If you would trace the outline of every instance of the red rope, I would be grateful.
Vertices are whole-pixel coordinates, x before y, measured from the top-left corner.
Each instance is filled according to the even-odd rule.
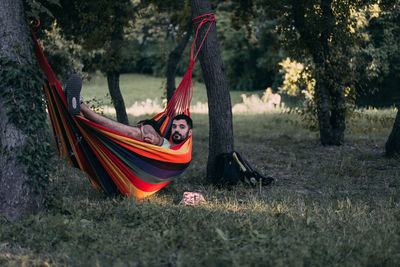
[[[210,14],[205,14],[192,19],[194,25],[195,24],[199,24],[199,26],[197,28],[195,37],[192,45],[191,54],[191,59],[194,61],[197,57],[198,54],[205,40],[212,25],[215,21],[215,17],[214,13],[208,13]],[[210,22],[209,26],[205,34],[201,43],[198,48],[196,55],[193,58],[194,49],[196,41],[197,41],[198,33],[203,24],[207,23]],[[193,61],[193,63],[194,66],[194,62]],[[192,66],[192,61],[191,64]]]
[[[38,28],[40,25],[40,21],[41,20],[37,19],[37,23],[35,24],[32,23],[34,22],[32,19],[31,23],[31,26],[35,28]]]
[[[198,24],[196,32],[191,49],[191,53],[190,62],[188,69],[186,73],[171,99],[168,104],[164,112],[167,116],[172,117],[176,114],[186,113],[190,114],[189,111],[190,102],[191,102],[193,94],[192,77],[192,70],[199,52],[203,45],[212,25],[215,21],[215,17],[214,13],[210,13],[199,16],[193,19],[193,24]],[[209,25],[200,44],[195,52],[196,41],[197,41],[199,31],[205,23],[209,23]]]
[[[39,66],[42,70],[47,78],[50,85],[55,85],[58,90],[62,90],[60,85],[52,69],[44,55],[44,54],[34,33],[32,29],[31,32],[34,43],[34,50],[36,58],[37,61]],[[40,22],[35,26],[34,24],[33,27],[35,27],[39,26]]]

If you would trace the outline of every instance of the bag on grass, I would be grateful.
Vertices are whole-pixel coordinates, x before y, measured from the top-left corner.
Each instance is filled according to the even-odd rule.
[[[213,184],[221,185],[225,185],[229,186],[238,184],[241,181],[245,183],[254,187],[258,185],[267,185],[271,184],[275,180],[271,177],[267,177],[261,174],[253,168],[249,162],[242,156],[240,152],[234,151],[230,153],[222,153],[216,157],[216,176]]]

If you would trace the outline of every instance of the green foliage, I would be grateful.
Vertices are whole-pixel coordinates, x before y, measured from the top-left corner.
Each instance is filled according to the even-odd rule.
[[[73,41],[67,40],[61,35],[59,27],[55,23],[49,27],[42,36],[39,41],[45,55],[45,56],[61,84],[65,83],[71,74],[78,73],[81,77],[85,78],[87,74],[83,72],[83,62],[86,61],[92,57],[92,55],[85,52],[80,45],[75,44]]]
[[[400,67],[400,57],[398,51],[400,48],[400,42],[398,37],[400,33],[400,9],[398,1],[394,1],[391,3],[383,2],[377,7],[376,16],[368,15],[369,21],[364,33],[367,37],[363,45],[360,55],[355,64],[359,65],[360,74],[364,79],[358,85],[357,91],[361,96],[358,102],[363,105],[384,106],[389,106],[394,104],[400,98],[400,92],[397,85],[400,83],[400,77],[399,73]]]
[[[50,181],[49,174],[53,167],[51,165],[48,159],[53,153],[47,140],[31,134],[26,140],[24,145],[19,153],[18,157],[19,161],[24,163],[28,167],[24,170],[30,177],[30,183],[37,192],[41,192],[48,187]],[[44,124],[40,129],[42,131],[47,131]]]
[[[306,65],[295,61],[291,61],[289,57],[279,63],[281,67],[280,71],[283,75],[284,79],[281,87],[278,88],[281,93],[286,95],[296,97],[296,105],[289,110],[289,112],[294,112],[300,115],[302,122],[302,126],[306,128],[314,131],[318,130],[317,106],[315,102],[315,79],[312,75],[310,69],[311,64]]]
[[[120,51],[124,33],[124,29],[130,21],[134,19],[135,5],[131,0],[117,1],[106,0],[98,1],[92,1],[60,0],[60,7],[55,7],[51,10],[57,20],[57,24],[60,28],[63,35],[68,40],[72,40],[76,43],[82,46],[82,48],[88,51],[97,51],[101,57],[98,67],[105,73],[110,72],[119,72],[121,62]]]
[[[133,1],[131,5],[125,3],[123,16],[127,16],[129,19],[113,22],[104,19],[104,14],[113,14],[117,8],[109,1],[95,1],[80,5],[77,1],[65,0],[60,2],[61,8],[52,5],[51,10],[57,21],[57,27],[61,29],[61,34],[75,43],[69,42],[70,46],[49,45],[50,51],[55,51],[49,53],[55,60],[60,59],[58,66],[76,66],[76,62],[68,64],[68,54],[75,59],[79,56],[84,66],[84,72],[90,72],[100,70],[105,73],[110,70],[115,70],[124,73],[139,73],[152,74],[156,76],[165,76],[168,56],[187,30],[187,24],[191,16],[190,8],[187,1]],[[233,21],[229,21],[233,8],[232,4],[228,2],[217,3],[218,36],[222,55],[232,90],[257,90],[272,86],[276,88],[279,77],[277,63],[281,58],[274,22],[269,21],[265,24],[263,16],[254,20],[251,26],[245,25],[235,31],[232,27]],[[190,47],[188,47],[178,66],[177,75],[183,75],[187,68],[187,63]],[[195,79],[202,81],[200,69],[196,67],[193,75]],[[55,71],[65,76],[69,76],[70,70],[60,69]],[[100,8],[102,19],[95,20],[99,17]],[[122,28],[123,34],[118,37],[116,33],[120,34]],[[86,54],[82,49],[91,52]],[[76,47],[79,43],[83,48]],[[116,45],[112,46],[112,39]],[[53,30],[50,34],[54,37]]]
[[[122,72],[129,72],[151,74],[160,77],[165,77],[169,54],[176,46],[186,32],[188,23],[191,18],[191,12],[187,1],[152,1],[142,0],[136,16],[135,22],[130,24],[125,30],[125,40],[122,47],[121,56],[123,57],[122,68]],[[184,75],[187,69],[187,65],[182,62],[188,60],[188,49],[177,68],[177,75]]]
[[[310,64],[304,66],[304,64],[300,63],[295,60],[293,61],[289,57],[279,63],[281,67],[280,72],[283,74],[284,78],[282,85],[278,88],[280,92],[285,93],[291,96],[299,96],[303,94],[308,98],[312,98],[313,93],[315,89],[315,78],[313,78],[310,69]]]
[[[38,19],[44,17],[53,17],[53,15],[51,11],[47,8],[51,5],[59,5],[59,0],[24,0],[24,5],[25,15],[28,21],[33,18]]]
[[[134,39],[132,40],[125,40],[121,48],[121,56],[122,60],[121,65],[121,73],[132,73],[151,74],[158,77],[164,77],[166,70],[167,66],[166,62],[168,57],[168,53],[172,50],[172,40],[168,40],[156,42],[147,42],[145,46],[140,44],[141,40]],[[177,71],[178,74],[183,75],[186,70],[187,66],[180,66]]]
[[[269,21],[265,23],[262,18],[254,19],[252,26],[244,25],[234,29],[233,23],[237,21],[232,18],[233,6],[230,1],[216,3],[217,29],[221,54],[230,84],[230,88],[234,90],[259,90],[271,85],[276,87],[278,70],[277,64],[281,58],[274,22]],[[164,76],[169,53],[172,51],[186,29],[191,13],[188,4],[183,1],[141,1],[145,7],[141,7],[135,24],[126,28],[126,37],[129,41],[124,43],[121,54],[124,58],[121,71],[126,72],[131,72],[152,74],[158,76]],[[178,66],[177,73],[182,76],[187,70],[190,46],[188,46]],[[202,75],[199,68],[195,67],[193,75],[194,80],[202,81]]]
[[[311,1],[294,4],[292,0],[290,13],[286,16],[281,17],[279,28],[283,38],[286,49],[293,52],[291,55],[303,62],[311,61],[315,63],[319,63],[323,66],[315,64],[311,66],[315,77],[320,76],[326,83],[329,90],[340,90],[344,87],[354,87],[354,83],[360,78],[355,70],[351,60],[358,55],[359,51],[358,47],[363,37],[361,33],[361,28],[365,25],[357,26],[364,17],[352,15],[356,12],[365,7],[366,3],[359,1],[347,1],[347,2],[332,0],[334,1],[324,1],[330,4],[329,11],[324,10],[319,1]],[[297,17],[301,15],[300,12],[296,12],[295,8],[300,9],[304,16],[304,22],[300,23]],[[328,13],[332,12],[331,17],[324,13]],[[298,49],[289,49],[294,46]]]
[[[191,12],[189,2],[188,0],[181,1],[169,0],[140,0],[143,8],[139,11],[140,13],[140,19],[144,18],[143,14],[150,10],[153,10],[153,19],[156,20],[164,19],[166,17],[168,22],[171,26],[171,32],[175,32],[180,38],[186,29],[185,25],[191,20]]]
[[[234,12],[234,5],[228,1],[219,4],[216,13],[218,36],[218,41],[222,57],[230,85],[231,90],[243,90],[247,91],[258,90],[268,87],[275,86],[278,74],[278,67],[277,63],[281,60],[281,56],[274,21],[265,21],[265,17],[261,15],[250,22],[246,25],[238,25],[236,21],[240,20],[231,12]]]
[[[134,10],[131,1],[118,1],[118,2],[106,0],[98,1],[86,1],[84,2],[72,0],[60,0],[60,8],[55,8],[53,12],[55,16],[63,34],[70,39],[74,40],[88,50],[101,49],[106,49],[105,45],[110,45],[111,40],[122,32],[124,26],[128,24],[132,17]]]
[[[19,161],[24,163],[27,167],[25,171],[31,178],[30,182],[37,191],[41,191],[45,188],[49,181],[49,172],[51,169],[48,158],[51,153],[49,144],[44,137],[46,136],[45,130],[46,126],[46,116],[43,90],[41,90],[42,80],[41,76],[36,65],[30,64],[20,64],[6,58],[0,58],[0,91],[5,107],[9,121],[26,134],[27,138],[23,146],[15,148],[17,156]],[[2,149],[7,150],[6,144],[2,144]]]
[[[33,134],[42,125],[46,117],[43,100],[43,93],[40,91],[42,80],[35,65],[21,64],[17,64],[10,60],[11,59],[2,58],[0,63],[2,67],[0,71],[1,86],[2,86],[1,94],[7,107],[7,114],[9,118],[18,128],[22,129],[29,134]]]

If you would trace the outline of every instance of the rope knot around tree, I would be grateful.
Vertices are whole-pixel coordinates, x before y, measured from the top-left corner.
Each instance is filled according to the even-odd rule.
[[[199,24],[197,28],[194,40],[192,45],[191,52],[191,61],[195,61],[202,46],[208,34],[213,23],[216,21],[214,13],[211,13],[207,14],[201,15],[193,19],[192,20],[193,24]],[[195,55],[194,54],[195,45],[196,43],[199,31],[204,24],[207,24],[205,23],[210,23],[204,36],[201,43],[200,44]]]

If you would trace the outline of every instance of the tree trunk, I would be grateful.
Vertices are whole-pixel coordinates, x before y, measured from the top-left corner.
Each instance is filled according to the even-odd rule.
[[[26,167],[25,163],[18,160],[17,155],[17,151],[25,144],[27,137],[22,130],[17,128],[11,121],[7,114],[7,106],[11,103],[5,104],[6,99],[3,99],[0,93],[0,196],[0,213],[10,220],[14,220],[18,219],[24,214],[32,213],[39,209],[42,204],[42,195],[35,193],[33,186],[29,183],[30,177],[23,171]],[[28,29],[24,19],[22,0],[1,0],[0,5],[0,58],[9,58],[19,64],[26,64],[31,63],[32,55],[29,47],[30,41],[28,38]],[[14,91],[22,88],[17,88],[9,87],[10,90]],[[27,77],[19,77],[19,79],[24,79]]]
[[[385,148],[386,152],[386,156],[391,157],[395,155],[396,154],[400,155],[400,104],[397,104],[397,109],[398,109],[394,124],[391,132],[386,143]]]
[[[332,8],[332,0],[321,0],[321,7],[323,14],[323,22],[325,26],[319,38],[324,57],[324,75],[319,79],[323,79],[327,87],[327,94],[329,95],[330,103],[330,117],[329,121],[330,125],[330,140],[327,145],[343,145],[344,141],[345,122],[346,104],[344,86],[337,84],[333,86],[331,82],[327,82],[327,73],[332,70],[333,67],[329,60],[330,56],[329,39],[331,38],[332,32],[335,26],[335,17]],[[324,143],[321,136],[321,142]]]
[[[300,34],[300,38],[304,41],[308,50],[311,54],[316,67],[314,75],[316,80],[315,95],[315,99],[317,107],[317,111],[320,133],[320,138],[322,145],[331,145],[331,131],[330,118],[329,95],[328,89],[324,79],[325,69],[325,57],[324,48],[317,33],[311,31],[305,19],[305,15],[304,4],[300,1],[293,1],[292,11],[294,16],[294,22],[296,27]]]
[[[330,122],[330,116],[329,97],[328,90],[322,74],[323,72],[316,76],[316,82],[315,99],[317,103],[317,114],[319,123],[320,135],[320,140],[323,146],[332,145],[332,128]],[[317,66],[321,64],[316,64],[317,68],[318,68],[317,72],[322,71],[322,67]]]
[[[344,88],[334,88],[331,94],[331,101],[332,105],[331,110],[331,116],[330,120],[332,129],[332,145],[336,145],[339,146],[344,144],[344,133],[346,126],[345,118],[346,114],[346,104]]]
[[[232,151],[234,146],[232,120],[232,112],[228,81],[218,47],[217,39],[216,24],[214,23],[211,28],[199,53],[199,58],[201,65],[207,91],[209,114],[209,151],[207,167],[207,180],[210,181],[215,178],[215,159],[218,154]],[[212,12],[211,5],[209,0],[191,0],[190,3],[192,10],[192,18]],[[200,29],[197,41],[197,47],[199,46],[207,30],[209,24],[208,23]],[[197,24],[193,27],[197,28]]]
[[[190,38],[191,34],[192,23],[191,20],[188,24],[187,28],[187,32],[186,34],[171,53],[169,55],[167,69],[167,101],[169,102],[173,95],[176,89],[175,82],[176,71],[177,65],[188,42]]]
[[[123,98],[120,90],[119,83],[120,73],[118,72],[108,72],[107,74],[107,78],[108,86],[110,94],[114,107],[116,111],[117,121],[122,123],[128,125],[129,123]]]
[[[121,49],[123,41],[123,27],[118,19],[123,13],[122,6],[117,4],[118,5],[114,5],[114,14],[113,31],[112,29],[110,48],[106,56],[105,56],[107,61],[106,65],[107,71],[106,70],[108,86],[110,94],[116,113],[117,121],[124,124],[129,125],[128,117],[127,117],[125,104],[121,92],[119,83],[120,79],[120,69],[122,58],[121,53]]]

